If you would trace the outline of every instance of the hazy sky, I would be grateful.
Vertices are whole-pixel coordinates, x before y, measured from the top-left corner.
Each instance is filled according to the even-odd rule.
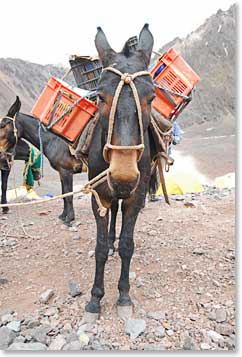
[[[229,0],[212,0],[208,1],[202,0],[142,0],[122,0],[118,1],[98,0],[9,0],[0,0],[0,32],[1,36],[0,57],[16,57],[41,64],[54,63],[61,63],[68,66],[68,59],[70,54],[95,55],[96,51],[94,41],[97,25],[102,27],[112,47],[116,50],[120,50],[127,39],[131,36],[138,35],[144,23],[148,22],[155,41],[154,49],[159,49],[162,45],[176,37],[184,37],[198,27],[210,16],[216,13],[218,9],[226,10],[237,1]]]

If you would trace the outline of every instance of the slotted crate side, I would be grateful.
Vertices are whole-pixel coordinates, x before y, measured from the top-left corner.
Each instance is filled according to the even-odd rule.
[[[93,58],[85,56],[71,56],[69,60],[70,65],[72,69],[77,86],[80,88],[88,90],[96,90],[99,78],[100,78],[102,67],[100,60],[97,58]]]
[[[127,43],[129,48],[134,50],[136,49],[138,44],[138,40],[137,36],[132,36],[134,37],[130,37],[127,41]]]
[[[52,122],[59,118],[77,99],[81,98],[80,96],[69,88],[65,86],[55,78],[52,76],[31,111],[33,115],[47,126],[53,110],[53,107],[60,92],[60,91],[64,91],[57,106]],[[56,133],[64,137],[71,142],[75,141],[91,118],[95,114],[97,107],[94,103],[84,98],[72,109],[72,110],[56,123],[55,123],[51,129]]]
[[[155,82],[164,88],[175,92],[185,96],[189,95],[200,78],[178,53],[171,47],[164,55],[160,57],[156,64],[151,70],[151,74]],[[170,119],[173,114],[181,103],[184,102],[184,98],[175,95],[168,92],[165,92],[156,87],[155,90],[157,95],[153,103],[154,108],[160,112],[166,118]]]

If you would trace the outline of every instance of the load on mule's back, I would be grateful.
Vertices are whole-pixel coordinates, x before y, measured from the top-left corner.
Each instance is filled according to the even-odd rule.
[[[151,165],[150,160],[150,143],[148,129],[150,122],[151,103],[155,96],[154,87],[149,72],[147,71],[153,46],[153,37],[146,24],[140,33],[137,49],[130,49],[126,44],[120,53],[116,53],[110,46],[103,31],[99,27],[95,40],[96,47],[104,68],[97,88],[99,113],[100,117],[94,131],[90,145],[88,161],[89,169],[89,180],[108,168],[108,182],[102,183],[96,190],[102,203],[107,209],[117,207],[117,200],[122,198],[122,225],[119,243],[119,254],[122,260],[121,273],[118,285],[119,291],[118,305],[133,305],[129,295],[129,269],[134,247],[133,236],[134,228],[138,214],[143,205],[150,178]],[[98,211],[98,206],[94,197],[92,197],[92,206],[97,226],[97,242],[95,254],[96,260],[96,271],[91,300],[86,307],[86,311],[97,314],[100,310],[100,301],[104,294],[104,268],[108,255],[108,249],[113,243],[113,235],[108,234],[108,215],[101,217]]]

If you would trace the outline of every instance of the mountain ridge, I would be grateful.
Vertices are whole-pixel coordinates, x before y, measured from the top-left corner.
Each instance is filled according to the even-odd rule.
[[[198,84],[192,101],[178,118],[179,122],[182,127],[187,127],[193,124],[201,124],[205,122],[216,122],[227,116],[229,125],[235,127],[236,105],[236,41],[237,33],[236,28],[237,6],[235,3],[226,11],[218,10],[217,13],[211,16],[198,28],[182,39],[178,37],[161,47],[159,51],[161,53],[165,52],[169,47],[173,47],[178,51],[201,78],[201,80]],[[62,78],[67,69],[63,68],[59,66],[38,64],[16,58],[0,58],[0,113],[5,114],[17,95],[21,98],[22,106],[21,111],[29,113],[33,105],[51,76]],[[73,83],[73,75],[68,75],[68,82]],[[158,58],[154,55],[153,60]]]

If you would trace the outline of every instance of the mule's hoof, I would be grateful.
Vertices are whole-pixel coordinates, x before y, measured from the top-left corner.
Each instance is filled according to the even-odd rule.
[[[125,306],[133,306],[133,303],[130,297],[128,295],[126,296],[119,297],[118,302],[117,300],[117,305],[120,306],[124,307]]]
[[[99,319],[100,315],[99,313],[93,313],[85,311],[84,314],[84,315],[80,324],[82,325],[85,324],[95,324],[98,319]]]
[[[101,310],[101,308],[100,303],[91,300],[86,306],[85,309],[86,312],[93,314],[99,314]]]
[[[65,221],[64,219],[64,224],[68,226],[69,227],[71,227],[73,222],[74,222],[75,218],[76,217],[72,217],[66,216]]]
[[[67,220],[66,219],[66,215],[62,213],[62,214],[59,215],[58,218],[63,221]]]
[[[66,225],[68,227],[72,227],[72,225],[70,221],[66,221],[66,220],[63,222],[65,226]]]
[[[118,317],[122,319],[123,321],[127,320],[131,318],[133,313],[133,305],[125,306],[123,306],[117,305],[117,313]]]
[[[3,207],[2,209],[2,213],[5,214],[7,214],[9,212],[9,208],[7,207]]]

